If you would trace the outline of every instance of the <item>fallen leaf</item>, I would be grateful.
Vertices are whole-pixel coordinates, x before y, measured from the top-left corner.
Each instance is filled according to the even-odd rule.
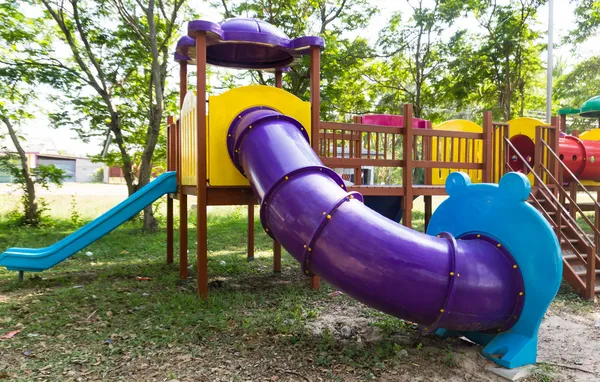
[[[7,340],[12,338],[17,334],[23,330],[21,329],[17,330],[15,330],[7,333],[1,336],[0,335],[0,340]]]

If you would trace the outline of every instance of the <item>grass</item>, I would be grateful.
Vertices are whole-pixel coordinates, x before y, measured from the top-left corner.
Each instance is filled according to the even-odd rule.
[[[323,380],[374,380],[387,373],[445,378],[456,373],[466,346],[458,342],[419,334],[414,325],[367,307],[344,295],[334,295],[332,287],[324,283],[319,291],[311,291],[296,261],[287,253],[283,253],[281,274],[272,273],[272,241],[265,235],[255,212],[255,262],[246,260],[246,208],[212,208],[209,214],[208,258],[210,295],[209,301],[197,300],[195,280],[179,280],[177,264],[165,264],[165,230],[154,233],[141,232],[139,221],[129,222],[57,266],[38,274],[26,274],[26,282],[18,282],[15,273],[0,269],[0,335],[13,330],[23,330],[10,340],[0,342],[0,379],[5,376],[18,380],[48,379],[53,380],[112,380],[116,379],[153,380],[252,380],[277,378]],[[75,230],[103,210],[107,200],[93,202],[77,197],[74,202],[67,196],[59,205],[68,211],[52,208],[53,217],[38,229],[15,227],[6,216],[0,218],[0,250],[13,246],[39,247],[54,243]],[[365,326],[356,327],[352,339],[340,338],[339,318],[351,323],[361,319],[369,323]],[[191,266],[195,259],[195,231],[192,224],[188,233]],[[584,308],[587,304],[564,292],[564,305]],[[335,325],[326,326],[318,335],[311,328],[333,317]],[[422,230],[424,215],[416,210],[412,226]],[[411,337],[410,341],[397,341],[398,336]],[[79,211],[75,220],[69,209]],[[367,341],[368,333],[377,334]],[[140,282],[138,276],[151,279]],[[162,228],[165,221],[159,212]]]
[[[204,354],[238,353],[241,357],[253,358],[256,350],[261,358],[271,352],[284,351],[302,358],[304,354],[313,354],[311,361],[304,361],[310,368],[348,366],[357,379],[370,379],[401,349],[391,341],[381,341],[371,344],[344,344],[330,334],[315,338],[307,329],[307,324],[315,320],[332,306],[345,305],[369,317],[372,324],[387,333],[409,330],[402,321],[367,308],[345,296],[331,297],[332,288],[325,283],[319,292],[311,291],[295,260],[285,252],[282,261],[282,274],[272,274],[272,241],[264,234],[257,218],[255,225],[255,261],[246,261],[246,208],[213,209],[209,215],[208,260],[210,279],[210,299],[206,302],[197,300],[195,280],[179,280],[177,265],[165,265],[165,230],[153,234],[141,231],[137,221],[127,223],[55,267],[38,274],[27,273],[25,282],[18,282],[15,273],[0,269],[0,335],[13,330],[22,329],[12,340],[0,342],[0,372],[19,380],[46,377],[54,379],[89,375],[99,379],[116,378],[115,369],[124,370],[123,360],[152,359],[160,354],[165,365],[171,357],[200,357]],[[14,246],[41,247],[54,243],[84,224],[88,219],[75,223],[70,219],[47,220],[43,227],[36,229],[13,226],[6,218],[0,219],[0,249]],[[188,232],[190,261],[194,266],[195,232],[193,226]],[[181,377],[175,370],[161,370],[160,375],[168,377]],[[150,277],[150,281],[138,281],[137,276]],[[254,376],[265,371],[255,369]]]

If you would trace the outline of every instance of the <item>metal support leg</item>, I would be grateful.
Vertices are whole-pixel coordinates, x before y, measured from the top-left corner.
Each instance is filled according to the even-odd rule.
[[[18,271],[18,279],[20,282],[24,281],[24,271]]]

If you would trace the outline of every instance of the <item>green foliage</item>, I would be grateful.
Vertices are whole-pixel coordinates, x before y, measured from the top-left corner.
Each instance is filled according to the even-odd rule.
[[[104,181],[104,168],[99,168],[93,173],[92,178],[92,182],[95,183],[103,183]]]
[[[75,195],[71,195],[71,199],[70,208],[69,210],[71,223],[75,226],[78,226],[81,222],[81,216],[78,210],[77,201],[76,203]]]
[[[367,40],[363,38],[351,38],[347,35],[368,25],[369,20],[377,11],[371,1],[365,0],[277,0],[266,2],[261,0],[241,1],[229,1],[225,0],[214,4],[222,11],[225,17],[243,16],[260,18],[275,25],[292,38],[308,35],[318,35],[324,38],[326,47],[322,53],[321,64],[321,119],[326,120],[349,120],[353,114],[358,114],[370,111],[371,105],[366,90],[368,83],[362,75],[365,69],[366,62],[373,54]],[[310,82],[308,69],[309,61],[308,57],[304,57],[302,61],[283,76],[283,88],[303,99],[308,100]],[[249,79],[255,83],[274,85],[274,79],[259,72],[251,72]],[[243,75],[238,77],[225,77],[230,86],[243,80],[248,80]]]
[[[539,33],[534,27],[537,11],[544,2],[540,0],[512,1],[505,5],[498,5],[495,0],[485,0],[470,6],[471,12],[485,32],[481,34],[467,33],[458,34],[452,42],[450,52],[453,57],[447,82],[448,97],[458,107],[466,106],[480,110],[493,110],[495,118],[510,119],[514,116],[523,116],[526,110],[543,108],[544,98],[538,89],[543,88],[543,70],[540,55],[545,46],[541,42]]]
[[[403,20],[403,13],[392,14],[389,24],[381,31],[378,43],[380,54],[383,58],[375,61],[366,74],[374,85],[371,91],[377,95],[377,111],[397,114],[403,103],[413,103],[415,116],[431,118],[434,113],[434,108],[438,108],[443,91],[441,87],[448,62],[450,46],[445,39],[447,31],[463,12],[464,3],[460,1],[444,1],[436,0],[427,5],[421,2],[409,3],[414,11],[409,20]]]
[[[596,35],[600,28],[600,1],[596,0],[575,0],[570,2],[575,4],[574,13],[576,17],[576,26],[569,34],[566,39],[566,42],[576,43],[580,43],[585,41],[592,36]]]
[[[30,192],[24,170],[17,164],[16,155],[5,154],[0,157],[0,169],[11,174],[13,182],[22,193],[21,200],[22,211],[15,216],[17,223],[35,226],[40,224],[48,207],[45,201],[40,198],[36,199],[35,194]],[[34,184],[48,190],[50,185],[54,185],[61,186],[66,176],[65,171],[52,165],[38,165],[36,168],[30,169],[30,177]],[[35,211],[30,211],[32,205],[36,205]]]

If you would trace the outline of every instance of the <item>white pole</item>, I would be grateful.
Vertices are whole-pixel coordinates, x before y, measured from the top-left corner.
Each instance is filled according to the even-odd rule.
[[[547,65],[547,74],[546,115],[546,119],[549,124],[551,122],[552,112],[552,103],[553,81],[552,75],[553,63],[553,35],[554,31],[553,24],[554,0],[549,0],[548,5],[548,26]]]

